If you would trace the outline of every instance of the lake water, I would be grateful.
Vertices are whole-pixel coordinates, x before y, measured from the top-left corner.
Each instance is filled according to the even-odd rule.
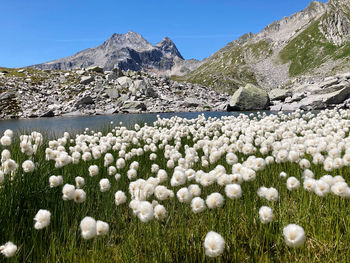
[[[61,136],[64,131],[73,131],[77,132],[82,131],[86,128],[97,131],[108,125],[113,121],[114,125],[119,125],[120,121],[125,126],[129,128],[138,123],[145,123],[150,124],[157,120],[157,114],[162,118],[169,118],[173,116],[177,116],[190,119],[197,118],[197,115],[204,114],[206,118],[211,117],[232,116],[230,115],[238,116],[241,112],[187,112],[185,113],[167,113],[151,114],[153,113],[145,114],[119,114],[107,115],[91,116],[69,117],[41,118],[14,120],[0,120],[0,134],[7,129],[19,132],[38,131],[45,131],[50,134]],[[244,112],[244,114],[249,114],[252,112]]]

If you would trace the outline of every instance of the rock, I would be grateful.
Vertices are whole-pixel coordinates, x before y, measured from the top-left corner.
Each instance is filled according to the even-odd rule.
[[[80,81],[80,85],[81,84],[85,85],[91,83],[93,80],[94,82],[94,77],[92,76],[82,76]]]
[[[86,96],[82,98],[75,103],[75,107],[78,107],[82,105],[87,105],[94,104],[94,102],[91,96]]]
[[[87,71],[99,73],[104,73],[104,72],[103,68],[96,66],[91,66],[93,67],[89,67],[88,66]]]
[[[346,87],[338,91],[328,94],[327,93],[327,97],[323,100],[326,104],[339,104],[343,102],[350,97],[350,87]]]
[[[117,80],[120,86],[125,89],[129,89],[129,88],[133,83],[131,78],[124,76],[123,77],[119,77]]]
[[[105,92],[108,96],[109,98],[114,99],[118,98],[119,97],[119,93],[118,89],[114,88],[108,88],[110,89],[106,89]]]
[[[271,101],[277,100],[284,101],[287,97],[291,97],[292,96],[292,92],[290,90],[280,89],[276,88],[278,89],[274,89],[269,92],[269,97]]]
[[[144,111],[146,110],[146,106],[143,102],[137,101],[125,101],[122,107],[121,106],[121,111],[128,112],[135,112]]]
[[[41,117],[54,117],[55,115],[53,110],[50,110],[40,116]]]
[[[234,111],[255,110],[260,110],[265,109],[268,107],[269,103],[269,97],[266,91],[260,88],[259,88],[252,84],[248,84],[244,87],[240,87],[234,94],[229,101],[229,103],[227,107],[227,111]]]
[[[113,72],[110,73],[106,75],[106,79],[109,81],[114,80],[118,78],[117,74],[116,74]]]

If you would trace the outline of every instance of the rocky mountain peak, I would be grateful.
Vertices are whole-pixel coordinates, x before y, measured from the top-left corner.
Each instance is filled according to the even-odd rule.
[[[105,47],[117,49],[124,48],[126,47],[131,48],[137,51],[148,49],[152,48],[152,45],[147,40],[143,38],[143,36],[135,32],[131,31],[128,32],[124,34],[114,34],[103,44]]]
[[[184,59],[178,50],[175,44],[170,38],[166,37],[164,38],[163,38],[161,42],[157,43],[155,46],[159,48],[167,54],[174,56],[176,56],[182,59]]]

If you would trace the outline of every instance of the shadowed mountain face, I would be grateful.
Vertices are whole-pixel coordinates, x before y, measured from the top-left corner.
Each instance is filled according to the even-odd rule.
[[[331,0],[326,3],[314,1],[305,9],[297,13],[270,24],[257,34],[249,33],[230,43],[209,57],[200,67],[184,76],[182,80],[195,82],[221,90],[232,92],[246,83],[254,83],[268,90],[278,87],[286,87],[295,81],[305,79],[310,76],[323,78],[329,76],[348,71],[350,64],[350,0]]]
[[[183,65],[185,61],[172,40],[166,37],[160,42],[154,46],[145,39],[140,34],[130,31],[125,34],[114,34],[106,41],[102,45],[84,50],[72,56],[44,63],[31,66],[32,67],[42,69],[48,69],[67,70],[75,68],[84,68],[92,66],[98,66],[108,70],[118,67],[123,70],[146,71],[158,73],[168,73],[172,70],[174,66]],[[191,66],[201,63],[198,61],[193,61]],[[180,66],[184,73],[189,71]]]

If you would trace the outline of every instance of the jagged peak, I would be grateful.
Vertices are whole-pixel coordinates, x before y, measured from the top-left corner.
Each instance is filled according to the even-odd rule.
[[[166,53],[169,53],[178,57],[181,59],[183,59],[182,55],[181,55],[176,46],[174,42],[168,37],[164,37],[160,42],[155,45],[155,47],[159,48]]]

